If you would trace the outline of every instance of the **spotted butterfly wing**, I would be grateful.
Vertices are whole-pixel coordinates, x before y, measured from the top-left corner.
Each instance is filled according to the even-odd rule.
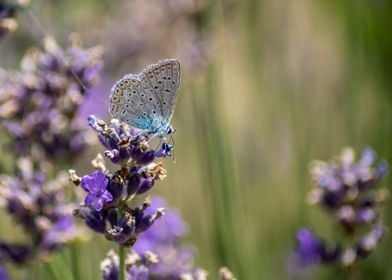
[[[163,135],[167,133],[177,100],[180,81],[180,64],[178,60],[174,59],[165,59],[149,66],[138,74],[128,74],[114,84],[111,91],[110,102],[110,112],[112,117],[125,122],[134,127],[144,130],[148,133],[157,133]]]

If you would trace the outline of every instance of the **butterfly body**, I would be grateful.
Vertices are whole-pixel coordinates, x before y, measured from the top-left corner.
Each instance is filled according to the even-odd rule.
[[[180,81],[180,64],[178,60],[174,59],[165,59],[149,66],[138,74],[128,74],[114,84],[111,90],[110,103],[110,112],[112,117],[125,122],[134,127],[141,129],[150,134],[156,134],[164,136],[173,130],[170,123],[172,118],[177,100]]]

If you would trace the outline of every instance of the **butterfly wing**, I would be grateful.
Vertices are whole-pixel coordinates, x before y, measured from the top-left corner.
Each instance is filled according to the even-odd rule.
[[[170,123],[177,100],[180,81],[180,64],[178,60],[174,59],[165,59],[156,64],[151,65],[138,74],[128,74],[114,84],[111,91],[110,102],[110,112],[113,117],[126,122],[132,126],[145,130],[150,133],[165,133]]]
[[[140,73],[140,77],[143,84],[145,83],[151,87],[153,91],[152,93],[156,99],[160,110],[161,126],[164,130],[169,125],[174,112],[175,106],[177,102],[179,85],[180,85],[180,62],[175,59],[167,59],[159,62],[159,63],[151,65],[144,70]]]
[[[149,132],[154,130],[154,115],[158,113],[158,106],[155,99],[149,99],[150,94],[148,89],[141,83],[139,75],[132,74],[128,74],[116,82],[112,88],[110,99],[110,112],[113,118],[115,118],[125,122],[132,126],[145,130]]]

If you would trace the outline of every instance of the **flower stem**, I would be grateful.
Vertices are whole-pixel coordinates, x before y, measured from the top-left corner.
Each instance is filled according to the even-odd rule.
[[[79,248],[75,245],[77,244],[72,244],[70,249],[71,259],[72,270],[73,276],[75,280],[79,280],[81,279],[79,263],[80,259],[80,255]]]
[[[120,245],[119,248],[119,266],[120,276],[120,280],[126,280],[125,275],[125,250],[124,246]]]
[[[357,280],[361,279],[359,277],[359,273],[357,265],[355,263],[351,265],[347,268],[347,279],[350,280]]]

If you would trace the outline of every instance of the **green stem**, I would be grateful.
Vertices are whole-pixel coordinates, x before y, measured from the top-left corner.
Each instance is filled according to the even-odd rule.
[[[124,246],[119,245],[119,266],[120,276],[120,280],[126,280],[125,275],[125,250]]]
[[[347,269],[347,279],[350,280],[358,280],[360,279],[357,264],[353,263],[355,264],[350,265]]]
[[[80,257],[80,253],[79,248],[75,245],[77,244],[72,244],[70,247],[71,263],[72,271],[74,280],[79,280],[81,279],[79,263]]]

